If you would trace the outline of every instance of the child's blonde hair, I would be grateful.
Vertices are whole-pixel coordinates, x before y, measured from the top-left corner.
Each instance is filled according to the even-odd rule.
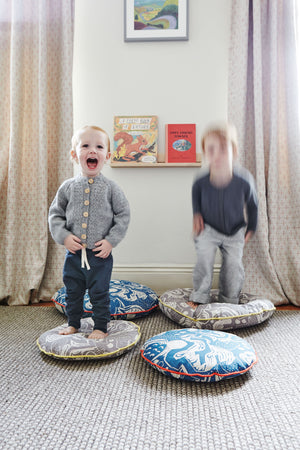
[[[237,132],[236,128],[233,124],[226,122],[221,123],[213,124],[207,127],[202,136],[201,142],[201,146],[204,154],[205,152],[205,140],[209,135],[213,135],[217,136],[220,140],[222,142],[228,143],[229,141],[232,145],[233,157],[237,159],[238,153]]]
[[[108,149],[107,153],[110,153],[110,139],[108,133],[103,129],[99,127],[91,125],[86,125],[77,130],[74,134],[71,141],[72,145],[71,152],[71,158],[73,161],[74,157],[74,152],[76,156],[76,148],[79,142],[78,136],[80,132],[81,132],[86,129],[90,128],[101,132],[105,134],[107,138],[107,149]]]

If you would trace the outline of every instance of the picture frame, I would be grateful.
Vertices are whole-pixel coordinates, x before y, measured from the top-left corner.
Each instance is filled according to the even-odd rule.
[[[143,41],[155,41],[188,40],[188,0],[174,0],[174,5],[169,0],[164,8],[165,0],[124,0],[124,42]]]

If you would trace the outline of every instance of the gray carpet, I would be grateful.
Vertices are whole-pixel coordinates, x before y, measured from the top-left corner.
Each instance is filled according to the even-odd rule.
[[[300,341],[299,328],[300,316],[297,311],[277,311],[268,322],[251,328],[238,330],[234,333],[250,342],[258,354],[259,362],[246,375],[212,384],[181,381],[166,377],[150,367],[140,356],[139,350],[145,340],[160,332],[179,327],[157,311],[150,316],[134,321],[141,326],[142,338],[137,347],[119,358],[105,361],[67,361],[55,360],[40,353],[35,341],[43,332],[64,323],[66,319],[53,307],[16,307],[0,306],[1,334],[0,364],[1,376],[0,401],[1,409],[0,432],[0,449],[60,449],[106,449],[209,449],[213,450],[226,449],[300,449]]]

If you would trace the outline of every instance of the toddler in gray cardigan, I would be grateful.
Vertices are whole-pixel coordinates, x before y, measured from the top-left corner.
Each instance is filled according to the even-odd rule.
[[[66,312],[68,319],[68,327],[59,334],[72,334],[78,331],[83,311],[83,300],[84,294],[87,288],[93,308],[94,329],[89,338],[96,339],[107,337],[107,324],[110,318],[109,286],[112,269],[112,250],[125,236],[129,223],[130,215],[129,204],[121,188],[113,181],[108,179],[101,173],[104,163],[110,156],[110,141],[108,135],[103,129],[92,126],[87,126],[77,130],[72,139],[71,157],[81,166],[81,174],[77,177],[66,180],[60,187],[50,207],[49,214],[49,227],[53,238],[57,243],[65,246],[67,250],[63,273],[63,278],[66,289]]]

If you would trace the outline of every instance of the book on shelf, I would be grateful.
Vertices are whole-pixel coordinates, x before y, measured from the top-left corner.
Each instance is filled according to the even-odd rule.
[[[149,116],[114,116],[114,148],[112,154],[112,163],[117,162],[129,162],[138,164],[143,163],[156,163],[157,161],[158,120],[158,116],[147,115]]]
[[[171,163],[196,163],[196,124],[165,124],[165,161]]]

